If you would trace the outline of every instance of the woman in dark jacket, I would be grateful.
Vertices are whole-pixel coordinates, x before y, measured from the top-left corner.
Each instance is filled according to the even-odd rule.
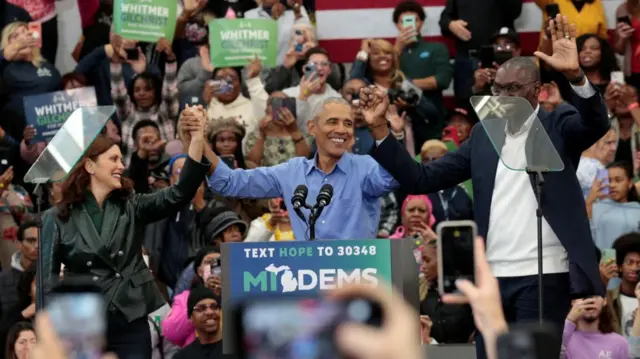
[[[124,169],[120,147],[102,134],[98,136],[62,183],[62,197],[56,207],[44,212],[41,246],[43,253],[43,274],[46,286],[58,277],[61,263],[65,264],[65,277],[88,276],[102,287],[107,307],[107,351],[114,352],[120,359],[139,358],[151,358],[151,339],[146,316],[164,305],[164,301],[154,281],[153,275],[143,260],[142,249],[142,237],[135,235],[134,228],[162,219],[183,207],[191,201],[208,170],[208,164],[199,163],[202,157],[206,116],[202,108],[188,108],[182,114],[179,125],[186,135],[182,135],[189,155],[177,184],[151,194],[137,195],[132,192],[132,181],[123,176]]]

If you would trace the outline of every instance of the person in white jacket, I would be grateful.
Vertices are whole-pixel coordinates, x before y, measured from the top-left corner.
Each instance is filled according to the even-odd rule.
[[[283,198],[277,198],[269,200],[269,206],[270,212],[258,218],[254,219],[251,223],[244,242],[249,242],[284,241],[294,240],[293,230],[292,232],[288,213],[284,207]]]

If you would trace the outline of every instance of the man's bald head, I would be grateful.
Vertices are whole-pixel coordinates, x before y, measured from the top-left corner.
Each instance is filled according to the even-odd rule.
[[[541,86],[541,80],[540,71],[537,65],[531,58],[525,57],[515,57],[502,64],[497,72],[493,87],[493,95],[498,96],[509,96],[526,98],[535,110],[538,104],[538,98]]]

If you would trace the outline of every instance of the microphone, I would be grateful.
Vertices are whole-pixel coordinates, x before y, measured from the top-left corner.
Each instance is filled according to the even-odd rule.
[[[308,190],[307,186],[303,185],[298,185],[294,191],[291,201],[294,210],[299,209],[306,206],[306,199],[308,195]]]
[[[333,193],[333,187],[329,184],[324,184],[321,188],[317,197],[316,203],[318,208],[322,208],[327,206],[331,201]]]

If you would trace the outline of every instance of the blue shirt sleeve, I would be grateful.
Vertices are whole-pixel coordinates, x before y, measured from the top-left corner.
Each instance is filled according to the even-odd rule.
[[[237,169],[233,170],[220,160],[213,174],[208,181],[208,185],[211,190],[217,194],[224,196],[242,198],[275,198],[284,196],[280,180],[290,172],[291,165],[287,162],[271,167],[259,167],[251,170]]]
[[[366,174],[363,183],[363,193],[368,196],[374,198],[378,198],[383,196],[390,192],[394,191],[399,185],[393,177],[369,155],[359,157],[365,162]]]

